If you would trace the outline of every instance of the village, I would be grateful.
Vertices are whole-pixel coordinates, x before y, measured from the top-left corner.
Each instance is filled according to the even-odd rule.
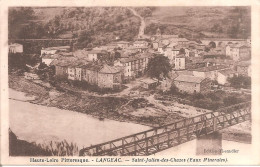
[[[172,85],[165,82],[170,83],[174,81],[177,87],[182,91],[190,93],[208,91],[211,89],[209,82],[217,83],[218,85],[225,86],[229,85],[228,79],[240,75],[251,77],[251,65],[250,61],[251,55],[250,39],[206,39],[198,42],[194,41],[190,41],[184,38],[178,38],[178,35],[161,35],[159,28],[157,34],[148,39],[139,39],[133,42],[121,41],[116,41],[110,44],[89,49],[77,50],[70,53],[70,46],[60,46],[56,47],[42,48],[40,57],[42,63],[48,66],[55,66],[55,76],[72,80],[85,81],[92,85],[96,85],[101,88],[119,89],[123,83],[128,83],[137,78],[143,77],[147,69],[149,60],[156,56],[162,55],[168,58],[172,68],[170,72],[171,76],[160,82],[166,88]],[[151,85],[158,84],[156,78],[146,78],[142,80],[144,88],[149,88]],[[16,43],[9,46],[9,52],[15,53],[19,53],[23,52],[23,46]],[[205,79],[209,81],[204,84]],[[209,85],[207,88],[203,85]]]
[[[124,102],[120,105],[108,110],[116,110],[118,115],[122,116],[140,123],[140,122],[133,117],[141,117],[146,119],[142,123],[154,126],[161,125],[167,116],[166,123],[185,117],[197,115],[212,110],[249,100],[250,96],[251,58],[251,44],[250,39],[224,39],[218,38],[212,39],[190,40],[183,38],[179,38],[178,35],[163,35],[158,27],[156,34],[152,36],[139,37],[134,41],[122,41],[118,39],[111,43],[106,45],[93,48],[87,48],[80,50],[74,50],[69,46],[61,46],[42,48],[39,62],[33,67],[26,64],[28,70],[23,74],[26,81],[37,83],[50,89],[53,85],[58,95],[57,90],[78,93],[80,97],[85,96],[123,98],[128,100]],[[158,66],[165,66],[170,65],[166,76],[162,72],[156,77],[155,75],[151,76],[151,71]],[[23,53],[23,46],[17,43],[9,44],[9,53]],[[96,107],[103,111],[97,111],[95,115],[101,119],[109,118],[107,109]],[[165,56],[167,63],[156,62],[148,67],[151,60]],[[128,105],[133,102],[137,102],[137,106],[129,109]],[[50,103],[54,103],[60,95],[50,97],[52,99]],[[239,84],[237,80],[246,80]],[[58,107],[64,108],[59,103]],[[75,108],[75,104],[69,104]],[[55,106],[58,104],[51,104]]]

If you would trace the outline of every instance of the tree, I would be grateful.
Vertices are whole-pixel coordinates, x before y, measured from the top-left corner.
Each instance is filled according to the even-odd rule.
[[[179,52],[179,54],[185,54],[185,49],[183,48],[181,48]]]
[[[118,15],[116,18],[116,21],[117,23],[122,21],[124,19],[122,15]]]
[[[207,52],[211,51],[210,50],[210,48],[209,47],[205,47],[204,51]]]
[[[169,62],[169,59],[167,57],[160,55],[158,56],[153,57],[155,58],[150,59],[150,61],[148,63],[147,71],[149,76],[152,78],[157,78],[159,83],[160,78],[161,80],[163,75],[164,78],[169,76],[168,75],[168,74],[171,70],[171,66]]]
[[[232,87],[237,88],[243,88],[250,89],[251,87],[251,77],[248,77],[240,75],[239,76],[235,76],[231,78],[228,79],[228,80],[230,83]]]
[[[225,106],[228,106],[240,103],[242,102],[242,99],[239,98],[234,96],[227,96],[229,97],[225,97],[223,100]]]
[[[216,48],[216,43],[212,41],[209,43],[209,47],[212,48]]]
[[[121,56],[120,52],[116,51],[115,52],[115,59],[117,59],[121,57]]]
[[[173,82],[170,88],[169,93],[174,94],[179,94],[179,90]]]

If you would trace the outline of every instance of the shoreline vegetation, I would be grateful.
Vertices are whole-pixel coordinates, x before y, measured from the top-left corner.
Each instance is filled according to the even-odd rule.
[[[9,155],[12,156],[78,156],[79,154],[79,150],[78,146],[74,143],[69,143],[65,140],[60,142],[52,142],[41,144],[37,144],[33,142],[31,143],[27,141],[23,140],[21,140],[13,133],[11,129],[9,129]]]

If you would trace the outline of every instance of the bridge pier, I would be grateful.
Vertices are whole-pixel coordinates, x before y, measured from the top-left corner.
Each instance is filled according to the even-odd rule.
[[[214,132],[211,134],[202,136],[197,138],[196,141],[196,154],[199,155],[221,155],[222,143],[222,134],[218,132]]]

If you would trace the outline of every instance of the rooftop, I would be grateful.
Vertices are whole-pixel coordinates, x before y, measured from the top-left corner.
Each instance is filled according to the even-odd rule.
[[[232,38],[234,39],[230,38],[205,38],[201,40],[211,40],[215,41],[213,40],[220,41],[244,41],[247,39],[236,39]]]
[[[180,75],[174,79],[174,81],[187,82],[196,83],[200,83],[205,79],[202,77],[197,77],[189,75]]]
[[[103,54],[107,52],[104,50],[92,50],[87,52],[89,53],[87,54]]]
[[[147,41],[134,41],[134,44],[140,44],[147,43]]]
[[[231,74],[235,74],[236,72],[234,70],[230,69],[223,69],[225,70],[221,70],[218,72],[226,76],[227,76]]]
[[[106,73],[108,74],[119,73],[120,71],[120,69],[116,67],[112,66],[104,65],[103,68],[98,72],[102,73]]]
[[[139,81],[147,84],[149,84],[156,83],[157,81],[157,80],[149,78],[146,78]]]
[[[175,57],[178,58],[185,58],[185,54],[179,54]]]
[[[196,69],[192,69],[192,71],[205,72],[219,70],[224,69],[229,67],[225,65],[218,65],[214,66],[204,67]]]
[[[187,42],[190,41],[185,38],[180,38],[177,40],[183,42]]]
[[[22,44],[17,43],[13,43],[8,46],[22,46]]]
[[[251,65],[251,61],[250,60],[248,61],[242,61],[238,62],[238,64],[236,65],[241,66],[250,66]]]
[[[59,46],[55,47],[51,47],[43,48],[45,50],[53,50],[66,49],[70,49],[70,46]]]
[[[228,46],[230,46],[232,48],[238,48],[245,47],[249,48],[250,46],[245,45],[247,44],[228,44]]]
[[[178,38],[178,35],[161,35],[162,38]]]
[[[217,59],[211,58],[207,58],[202,61],[206,63],[207,62],[213,63],[226,64],[232,64],[236,63],[232,60],[224,59]]]
[[[125,41],[119,41],[115,43],[119,44],[129,44],[131,42]]]
[[[45,54],[47,55],[43,55],[42,58],[43,59],[56,59],[60,57],[60,55],[54,54]]]
[[[131,62],[136,60],[141,59],[152,56],[152,54],[146,53],[145,54],[141,53],[140,54],[126,58],[120,58],[119,61],[124,63]]]

